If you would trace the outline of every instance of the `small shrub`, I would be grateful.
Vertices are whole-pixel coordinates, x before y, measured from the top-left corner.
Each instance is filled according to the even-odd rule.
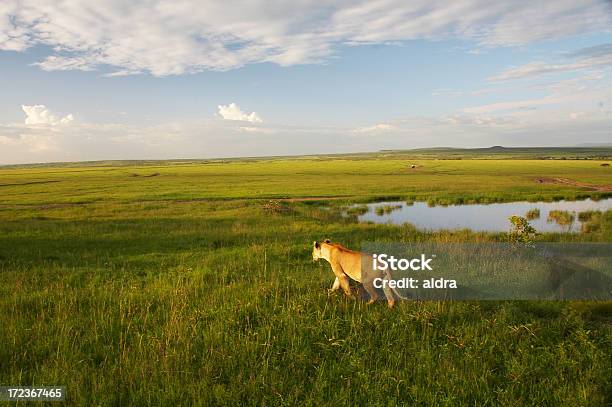
[[[357,205],[359,206],[354,206],[347,209],[346,214],[348,215],[352,215],[359,216],[364,214],[368,212],[369,209],[367,205]]]
[[[531,226],[526,218],[519,216],[515,215],[508,218],[512,226],[508,234],[508,239],[511,244],[518,245],[524,245],[529,246],[533,245],[537,232],[535,228]]]
[[[601,218],[602,213],[599,211],[588,210],[590,211],[584,211],[579,213],[578,215],[578,219],[582,222],[590,221],[594,218]]]
[[[590,233],[597,232],[601,230],[601,223],[593,222],[592,221],[588,222],[582,223],[581,227],[581,231],[584,233]]]
[[[387,214],[388,214],[394,211],[402,208],[402,205],[383,205],[385,206],[381,206],[377,207],[375,211],[377,215],[381,216]]]
[[[540,210],[539,208],[535,208],[530,210],[525,214],[526,219],[530,220],[539,219],[540,217]]]
[[[579,212],[578,219],[582,222],[581,227],[581,231],[584,233],[590,233],[600,231],[603,219],[603,215],[601,211],[596,211],[588,210],[590,211]]]
[[[555,222],[558,224],[563,226],[572,224],[575,219],[575,215],[569,211],[555,210],[551,210],[548,215],[548,222]]]

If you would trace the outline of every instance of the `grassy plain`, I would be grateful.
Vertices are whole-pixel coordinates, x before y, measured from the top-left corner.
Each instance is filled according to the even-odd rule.
[[[594,160],[443,160],[364,156],[165,164],[155,163],[122,165],[108,163],[0,168],[0,384],[67,385],[70,405],[198,404],[203,405],[552,405],[610,405],[611,395],[612,304],[587,302],[403,302],[392,312],[380,303],[370,306],[325,292],[333,280],[328,265],[311,263],[311,241],[328,237],[357,249],[364,240],[449,242],[504,241],[505,235],[461,231],[421,232],[410,226],[360,224],[339,214],[340,205],[390,196],[455,202],[610,196],[608,192],[582,186],[537,181],[562,177],[593,186],[612,185],[611,169]],[[600,228],[589,234],[540,236],[546,240],[612,242],[612,212],[602,215]],[[270,198],[301,198],[336,197],[334,201],[286,200],[279,211],[265,206]]]
[[[154,163],[144,166],[112,166],[106,164],[64,167],[19,167],[0,170],[0,191],[4,204],[28,204],[155,201],[163,200],[216,199],[249,199],[319,197],[343,197],[361,199],[373,199],[390,196],[420,199],[439,198],[477,198],[497,200],[571,198],[602,195],[590,190],[565,184],[541,183],[537,179],[567,178],[594,186],[609,184],[612,177],[610,167],[600,166],[606,161],[578,160],[418,160],[392,158],[382,159],[338,159],[286,159],[224,162],[166,164]]]

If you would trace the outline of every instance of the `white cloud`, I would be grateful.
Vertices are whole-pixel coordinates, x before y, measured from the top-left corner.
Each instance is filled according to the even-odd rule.
[[[33,40],[29,35],[29,31],[28,27],[17,23],[13,20],[13,16],[20,14],[17,1],[8,0],[0,2],[0,50],[17,51],[23,51],[31,46]]]
[[[490,127],[509,126],[516,124],[516,120],[510,116],[500,116],[502,117],[477,114],[455,114],[455,115],[444,117],[440,119],[440,123],[445,123],[453,125],[468,126],[486,126]]]
[[[461,114],[442,118],[425,118],[411,117],[389,123],[390,128],[373,138],[371,133],[354,131],[350,128],[313,126],[302,127],[260,124],[255,127],[244,123],[211,119],[201,122],[163,123],[156,125],[77,123],[67,126],[0,125],[0,164],[118,159],[161,159],[291,155],[296,154],[322,154],[445,146],[472,147],[496,145],[517,146],[550,145],[573,145],[583,142],[605,142],[609,140],[609,130],[612,125],[612,114],[591,111],[575,120],[571,118],[570,111],[556,110],[542,114],[498,116]],[[255,137],[247,134],[257,128]]]
[[[270,134],[271,134],[275,133],[274,129],[261,127],[246,126],[242,126],[238,128],[241,129],[239,130],[249,133]]]
[[[562,61],[554,63],[539,61],[532,62],[520,66],[507,69],[489,79],[493,81],[504,81],[534,77],[546,74],[598,69],[612,67],[612,44],[601,44],[597,46],[584,48],[568,54],[567,57],[573,59],[570,61]]]
[[[508,114],[525,116],[532,112],[536,112],[553,109],[571,112],[575,112],[578,107],[586,111],[601,112],[604,104],[612,101],[612,80],[603,75],[596,73],[571,78],[533,87],[533,89],[546,92],[543,96],[532,98],[490,103],[467,107],[460,110],[464,113],[477,115],[482,114]]]
[[[63,122],[42,105],[24,106],[28,123],[0,124],[0,165],[13,163],[123,159],[167,159],[335,153],[444,146],[471,147],[498,145],[514,146],[555,145],[573,145],[583,142],[605,142],[609,140],[612,117],[611,111],[605,107],[612,105],[612,83],[603,79],[589,79],[593,83],[587,84],[583,81],[570,80],[555,83],[548,88],[549,94],[541,98],[502,102],[472,107],[443,117],[409,117],[358,128],[314,125],[292,126],[249,121],[244,119],[258,117],[254,113],[246,114],[235,104],[223,105],[223,112],[238,120],[221,120],[213,118],[197,122],[163,122],[155,125],[73,122],[69,125],[58,125]]]
[[[612,53],[606,57],[596,58],[590,58],[576,62],[566,63],[548,63],[540,61],[536,62],[532,62],[518,67],[508,69],[493,77],[489,80],[498,81],[503,81],[533,77],[545,74],[578,71],[586,69],[600,68],[612,66]]]
[[[21,105],[22,109],[26,115],[25,122],[26,125],[49,125],[54,126],[59,125],[63,125],[71,123],[74,119],[72,114],[67,115],[62,118],[58,118],[51,113],[44,105]]]
[[[234,103],[231,103],[227,105],[218,105],[218,113],[224,120],[241,121],[246,121],[256,123],[261,123],[262,119],[258,116],[256,112],[252,112],[249,114],[244,113],[238,105]]]
[[[358,133],[378,133],[390,131],[395,129],[397,128],[393,125],[386,123],[379,123],[377,124],[372,126],[364,127],[357,128],[353,130],[353,132]]]
[[[520,45],[535,41],[608,29],[612,23],[608,6],[604,0],[512,1],[467,0],[463,1],[443,0],[333,0],[324,2],[313,0],[275,2],[252,0],[233,5],[220,1],[177,0],[172,2],[135,0],[131,1],[95,2],[84,0],[53,2],[46,0],[6,0],[0,3],[0,50],[22,51],[36,45],[47,45],[50,53],[36,65],[47,70],[90,70],[111,67],[110,75],[127,75],[146,72],[156,76],[176,75],[211,70],[227,70],[254,63],[269,62],[285,66],[290,65],[321,62],[332,56],[339,46],[379,43],[391,43],[417,39],[468,39],[482,47]]]
[[[554,104],[559,103],[562,101],[556,96],[549,95],[541,98],[528,99],[494,103],[471,107],[467,107],[461,110],[464,112],[471,114],[488,114],[496,112],[502,112],[516,110],[526,110],[535,108],[539,106]]]
[[[52,71],[61,70],[59,71],[73,70],[90,71],[94,70],[95,65],[91,63],[89,58],[85,57],[69,56],[71,57],[51,55],[45,58],[43,61],[34,63],[33,65],[37,66],[46,71]],[[118,71],[112,76],[121,76],[122,71]]]

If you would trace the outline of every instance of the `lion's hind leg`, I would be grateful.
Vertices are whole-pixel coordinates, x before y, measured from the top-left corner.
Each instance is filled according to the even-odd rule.
[[[378,300],[380,296],[374,284],[375,279],[378,277],[378,273],[368,270],[364,270],[362,273],[362,283],[369,296],[368,304],[372,304]]]

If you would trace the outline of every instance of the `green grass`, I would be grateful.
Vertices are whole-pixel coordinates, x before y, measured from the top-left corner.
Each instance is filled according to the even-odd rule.
[[[609,170],[591,161],[420,161],[416,173],[405,171],[407,163],[400,160],[286,160],[180,165],[41,167],[0,169],[0,309],[0,384],[66,385],[70,405],[142,405],[146,404],[257,405],[605,405],[611,402],[612,311],[610,302],[403,302],[392,312],[381,303],[370,306],[326,293],[333,280],[328,264],[311,262],[311,242],[328,237],[357,250],[364,241],[424,241],[447,242],[505,241],[505,235],[464,231],[423,233],[410,226],[356,224],[353,217],[340,217],[343,204],[393,195],[414,199],[516,199],[591,196],[599,193],[572,186],[534,183],[533,176],[563,177],[598,185],[610,184]],[[612,212],[604,212],[600,229],[588,234],[540,236],[549,241],[612,241]],[[351,196],[324,206],[316,201],[269,203],[269,197]],[[60,182],[31,184],[52,179]]]
[[[579,213],[578,217],[581,223],[581,231],[584,233],[590,233],[595,232],[601,230],[604,214],[600,211],[591,211],[584,211]]]
[[[416,171],[409,168],[413,161],[390,159],[346,160],[281,159],[223,163],[135,166],[25,167],[0,169],[0,193],[4,204],[18,204],[81,203],[101,201],[118,201],[122,202],[167,200],[308,197],[359,197],[363,199],[374,199],[380,197],[400,197],[414,200],[444,199],[454,203],[473,202],[491,202],[521,199],[534,200],[570,199],[591,196],[610,196],[611,192],[594,192],[589,189],[560,184],[538,183],[538,179],[559,177],[594,185],[611,185],[612,175],[610,168],[600,166],[600,161],[508,160],[423,160],[418,162],[419,167]]]

